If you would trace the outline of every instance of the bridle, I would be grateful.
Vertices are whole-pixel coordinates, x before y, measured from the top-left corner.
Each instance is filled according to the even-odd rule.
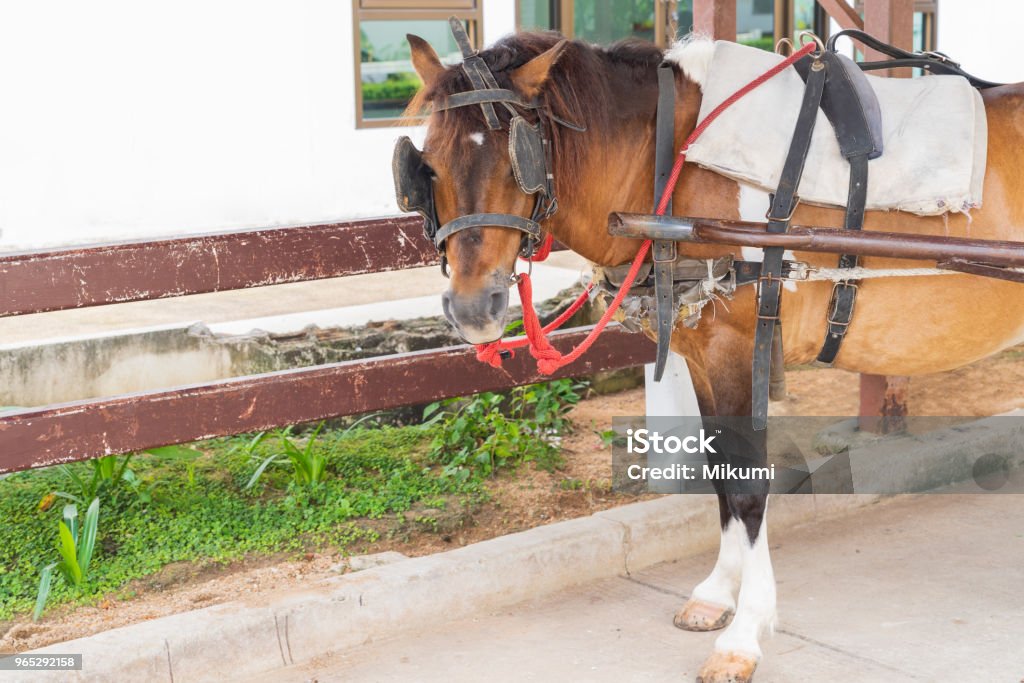
[[[420,213],[424,219],[424,232],[440,252],[442,273],[448,277],[445,247],[447,239],[458,232],[477,227],[498,227],[512,229],[522,233],[519,255],[527,260],[533,255],[541,238],[541,223],[557,211],[551,153],[550,129],[553,122],[581,133],[586,128],[557,118],[537,102],[527,102],[512,90],[500,88],[488,66],[474,49],[461,21],[452,16],[449,21],[452,33],[463,55],[462,67],[474,90],[451,95],[433,107],[436,112],[471,106],[480,106],[489,130],[502,130],[503,126],[494,105],[502,105],[510,113],[508,150],[514,176],[521,191],[528,195],[536,195],[530,218],[515,214],[493,213],[468,214],[439,225],[433,190],[433,172],[409,137],[403,136],[396,144],[392,164],[398,205],[403,211]],[[522,110],[537,112],[537,123],[531,123],[521,114]]]

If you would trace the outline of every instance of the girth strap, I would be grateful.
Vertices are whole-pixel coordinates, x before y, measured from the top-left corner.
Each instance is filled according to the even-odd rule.
[[[654,379],[659,382],[665,370],[675,319],[673,305],[673,265],[677,258],[676,243],[669,240],[653,240],[652,253],[657,314],[657,346]],[[656,211],[666,189],[671,172],[676,151],[674,139],[675,127],[675,100],[676,96],[675,77],[671,64],[664,62],[658,68],[659,96],[657,106],[655,160],[654,205]],[[669,197],[664,214],[671,215],[673,201]]]
[[[758,307],[753,356],[752,389],[752,410],[753,428],[758,431],[766,429],[773,342],[777,345],[776,358],[781,359],[781,331],[777,334],[781,296],[783,249],[779,247],[764,248],[762,270],[758,282]],[[779,184],[772,198],[767,227],[768,233],[783,233],[787,231],[798,201],[797,191],[808,152],[824,88],[826,73],[826,63],[815,56],[811,63],[804,94],[789,151],[781,175]]]
[[[827,328],[824,342],[816,360],[817,364],[828,367],[833,364],[851,323],[858,287],[857,281],[844,280],[834,283],[827,319]],[[844,227],[848,230],[859,230],[863,228],[867,195],[868,159],[866,155],[849,157],[850,171],[849,189]],[[843,254],[839,257],[838,268],[856,268],[859,264],[859,257],[854,254]]]

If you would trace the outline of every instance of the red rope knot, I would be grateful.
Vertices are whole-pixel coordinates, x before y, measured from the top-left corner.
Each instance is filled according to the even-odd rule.
[[[476,359],[493,367],[497,368],[501,368],[503,359],[502,351],[504,350],[500,341],[476,345]],[[514,351],[508,348],[508,357],[514,357]]]

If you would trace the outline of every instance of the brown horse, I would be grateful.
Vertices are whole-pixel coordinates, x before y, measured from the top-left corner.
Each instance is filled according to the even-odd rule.
[[[562,40],[555,34],[523,33],[508,37],[480,54],[501,88],[512,89],[526,101],[536,100],[561,120],[585,124],[586,133],[552,125],[553,175],[560,209],[541,226],[560,241],[595,264],[616,265],[628,262],[640,246],[636,240],[609,237],[606,228],[610,211],[649,212],[653,190],[654,127],[657,95],[656,68],[666,55],[652,45],[628,41],[606,48]],[[962,366],[1024,341],[1024,286],[960,274],[941,278],[913,277],[870,279],[861,284],[855,317],[835,366],[855,372],[906,375],[937,372]],[[437,106],[449,97],[474,88],[461,68],[444,66],[424,40],[409,36],[414,66],[425,84],[409,111],[433,104],[423,158],[432,171],[437,213],[441,223],[476,212],[530,216],[534,201],[517,184],[508,154],[508,114],[496,106],[504,126],[490,130],[479,105],[443,110]],[[765,516],[767,495],[720,494],[721,544],[717,565],[676,614],[675,625],[691,631],[724,628],[697,679],[704,681],[748,681],[761,656],[758,640],[775,618],[775,584],[768,550]],[[984,90],[989,135],[984,207],[967,216],[923,217],[893,212],[869,212],[866,229],[1007,240],[1024,238],[1024,87],[1017,85]],[[686,359],[703,416],[749,416],[751,409],[751,364],[755,318],[754,287],[738,288],[732,301],[692,329],[676,327],[671,348]],[[483,225],[452,234],[445,245],[451,271],[450,290],[444,295],[447,317],[467,341],[478,343],[493,341],[504,329],[509,287],[521,246],[520,231]],[[673,197],[676,215],[763,220],[768,195],[687,163]],[[783,293],[782,325],[786,363],[797,364],[813,361],[824,337],[831,283],[809,281]],[[696,124],[707,61],[697,45],[668,52],[676,64],[676,140],[683,140]],[[802,205],[793,219],[796,224],[842,227],[843,210]],[[682,257],[711,258],[738,252],[738,248],[680,244]],[[922,263],[869,257],[861,262],[867,268],[921,267]],[[835,256],[797,253],[796,258],[816,265],[835,266]]]

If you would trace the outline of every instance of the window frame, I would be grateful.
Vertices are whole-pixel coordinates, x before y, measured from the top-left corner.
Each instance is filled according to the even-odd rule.
[[[353,0],[352,5],[355,108],[355,129],[390,128],[409,124],[407,120],[396,118],[364,118],[362,87],[361,36],[360,26],[362,21],[434,20],[447,21],[450,16],[455,15],[468,24],[467,32],[474,47],[478,49],[482,46],[483,0]],[[424,122],[426,117],[417,117]]]

